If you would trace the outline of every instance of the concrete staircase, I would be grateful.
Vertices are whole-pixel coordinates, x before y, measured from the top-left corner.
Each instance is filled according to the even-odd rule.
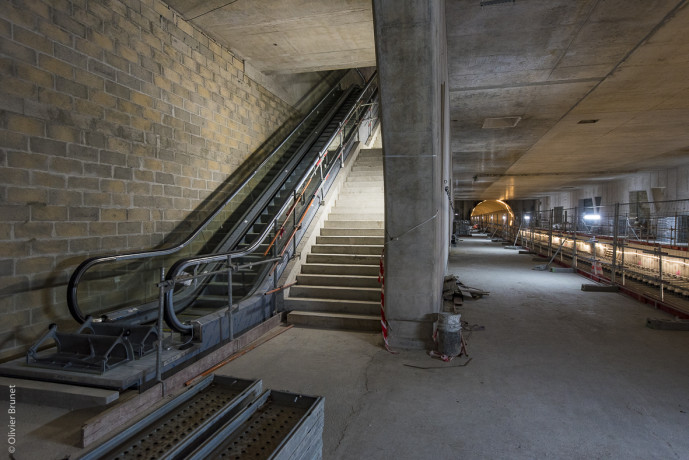
[[[361,150],[323,227],[297,277],[297,284],[291,287],[285,301],[289,322],[298,325],[322,328],[380,331],[380,286],[378,282],[379,262],[384,242],[384,204],[382,150],[378,149]]]

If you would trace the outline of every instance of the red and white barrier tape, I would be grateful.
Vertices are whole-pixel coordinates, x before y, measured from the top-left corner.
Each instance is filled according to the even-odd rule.
[[[390,349],[388,339],[388,329],[389,325],[386,319],[384,307],[384,250],[380,257],[379,264],[379,272],[378,281],[381,285],[381,321],[382,333],[384,341],[384,345],[386,350],[391,353],[395,354],[399,353]]]

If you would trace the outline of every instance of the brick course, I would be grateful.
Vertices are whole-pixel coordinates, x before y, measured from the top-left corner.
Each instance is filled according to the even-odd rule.
[[[161,242],[266,139],[297,114],[292,107],[244,75],[243,61],[188,23],[160,0],[65,2],[28,0],[20,2],[5,2],[0,12],[0,195],[2,259],[0,263],[0,359],[21,353],[51,321],[65,329],[75,328],[66,308],[66,282],[77,264],[92,255],[144,249]]]

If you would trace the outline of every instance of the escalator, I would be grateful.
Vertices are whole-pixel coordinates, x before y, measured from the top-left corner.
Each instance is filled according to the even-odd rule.
[[[354,106],[361,92],[353,89],[343,94],[335,108],[334,113],[325,127],[300,157],[298,164],[293,169],[287,165],[268,186],[260,197],[240,220],[254,223],[229,233],[217,232],[214,236],[219,243],[209,245],[218,249],[203,253],[213,253],[245,250],[258,243],[256,250],[246,255],[233,258],[233,263],[242,266],[250,266],[240,272],[241,281],[232,283],[232,299],[240,299],[252,294],[259,285],[256,281],[264,278],[269,266],[261,263],[267,258],[278,254],[270,254],[270,250],[280,246],[270,246],[270,241],[258,242],[260,237],[266,230],[280,210],[294,197],[294,192],[299,182],[327,144],[349,112]],[[223,307],[228,304],[227,288],[228,284],[228,273],[221,273],[207,277],[194,289],[180,289],[173,293],[178,300],[174,301],[176,315],[181,322],[188,322]],[[180,332],[185,332],[188,328],[178,326],[174,319],[168,318],[166,323]],[[202,269],[216,271],[226,268],[226,264],[211,264]],[[175,273],[175,265],[170,272]],[[290,174],[284,172],[291,170]]]
[[[353,85],[344,89],[345,75],[314,107],[298,125],[221,203],[188,237],[178,244],[148,251],[90,258],[82,263],[73,274],[68,285],[68,307],[74,319],[82,325],[76,334],[58,333],[54,327],[31,348],[26,360],[29,365],[61,370],[103,374],[114,367],[150,354],[165,335],[167,350],[194,348],[197,354],[213,349],[276,312],[274,296],[269,295],[295,248],[357,137],[363,122],[370,121],[377,92],[374,75],[363,87]],[[53,355],[38,352],[50,340],[58,347]],[[164,371],[170,371],[175,365],[176,358],[167,358]],[[161,311],[164,311],[165,331],[162,327]]]

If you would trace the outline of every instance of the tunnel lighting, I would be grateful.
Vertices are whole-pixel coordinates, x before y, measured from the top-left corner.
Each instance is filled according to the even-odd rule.
[[[596,221],[600,220],[601,216],[597,214],[588,214],[583,216],[584,220],[591,221]]]

